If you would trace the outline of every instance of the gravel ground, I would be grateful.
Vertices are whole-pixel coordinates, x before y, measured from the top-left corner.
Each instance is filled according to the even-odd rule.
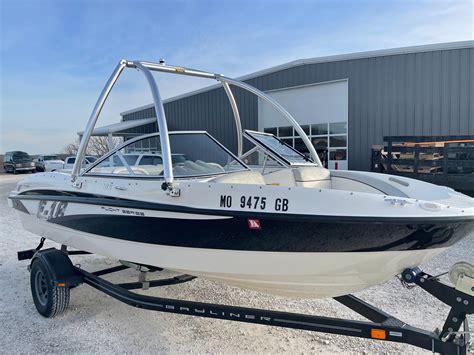
[[[6,197],[22,177],[2,174],[0,180],[0,318],[0,353],[72,352],[129,353],[173,352],[276,353],[289,352],[296,353],[319,352],[422,353],[423,351],[412,346],[303,331],[160,313],[142,310],[128,306],[86,286],[79,287],[71,292],[70,309],[62,316],[55,319],[45,319],[36,312],[29,290],[29,274],[26,269],[27,261],[20,262],[16,261],[16,251],[37,246],[38,237],[23,230],[15,212],[8,208]],[[275,297],[199,279],[188,283],[149,290],[146,294],[185,299],[290,311],[334,317],[363,319],[333,300],[295,300]],[[397,279],[393,279],[386,283],[355,294],[414,326],[431,330],[441,326],[448,308],[419,289],[406,290]],[[463,260],[474,263],[474,233],[422,267],[428,272],[435,274],[448,270],[453,263]],[[95,270],[115,264],[115,260],[94,256],[83,256],[74,258],[87,270]],[[136,279],[136,274],[130,270],[109,277],[124,282]],[[162,276],[169,277],[172,273],[164,271]],[[474,316],[469,321],[474,324]]]

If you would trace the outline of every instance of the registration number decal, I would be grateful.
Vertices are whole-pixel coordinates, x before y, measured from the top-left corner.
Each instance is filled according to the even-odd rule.
[[[272,201],[268,201],[267,197],[255,196],[248,196],[242,195],[240,199],[238,206],[243,209],[258,210],[265,210],[269,208],[269,206],[273,207],[275,211],[280,211],[284,212],[288,211],[289,205],[289,200],[285,198],[277,198]],[[220,195],[220,207],[225,208],[232,208],[233,202],[232,196],[228,195]]]

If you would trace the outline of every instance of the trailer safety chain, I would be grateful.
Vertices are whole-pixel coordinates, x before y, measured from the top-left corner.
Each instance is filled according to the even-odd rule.
[[[444,336],[442,336],[441,340],[444,342],[446,342],[452,335],[456,336],[457,335],[464,335],[468,334],[470,335],[474,335],[474,331],[448,331]]]
[[[41,250],[44,245],[44,243],[46,239],[45,237],[41,237],[40,242],[36,248],[34,249],[37,251]]]
[[[397,277],[401,283],[404,288],[408,289],[412,289],[417,286],[415,285],[417,284],[409,283],[403,279],[401,275],[397,275]]]

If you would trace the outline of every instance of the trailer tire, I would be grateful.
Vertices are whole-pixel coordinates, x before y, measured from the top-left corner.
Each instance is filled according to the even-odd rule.
[[[70,296],[70,292],[69,287],[65,286],[61,287],[53,284],[52,276],[41,260],[37,259],[33,261],[31,267],[30,278],[30,282],[33,300],[37,310],[41,315],[47,318],[52,318],[64,313],[69,304]]]

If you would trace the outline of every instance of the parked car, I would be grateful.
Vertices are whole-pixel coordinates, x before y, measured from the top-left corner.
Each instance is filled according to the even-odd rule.
[[[55,155],[39,155],[37,159],[34,160],[36,168],[36,171],[43,172],[48,172],[53,171],[60,170],[64,168],[64,164],[65,162]]]
[[[138,172],[146,174],[155,174],[157,175],[162,172],[162,158],[160,153],[141,153],[126,153],[121,155],[127,165],[128,165]],[[124,164],[118,156],[114,156],[112,162],[108,159],[99,164],[97,168],[106,172],[114,171],[116,173],[121,170],[127,171]],[[172,154],[173,166],[180,165],[186,160],[186,156],[183,154]],[[65,159],[64,169],[72,169],[76,158],[74,155]],[[86,166],[96,161],[97,157],[85,156]]]
[[[161,153],[128,153],[122,155],[130,166],[140,166],[147,165],[162,166],[162,158]],[[187,158],[185,154],[176,153],[171,155],[173,166],[180,165],[185,162]]]
[[[4,164],[3,162],[5,172],[10,172],[17,175],[17,172],[35,172],[35,164],[30,156],[26,152],[18,151],[11,151],[5,153],[4,158]]]
[[[118,155],[114,155],[113,160],[106,160],[102,162],[98,168],[104,172],[108,172],[116,174],[127,171],[124,162],[136,172],[146,174],[154,174],[159,175],[162,171],[162,156],[154,153],[127,153],[125,154],[121,154],[122,161]]]
[[[72,169],[74,165],[76,158],[76,156],[70,156],[66,158],[64,162],[63,169]],[[86,166],[90,164],[91,164],[97,160],[97,158],[93,156],[85,156],[84,161],[85,159],[85,164]]]
[[[135,153],[130,153],[126,154],[123,154],[124,157],[128,164],[132,166],[147,165],[161,165],[162,163],[162,159],[161,155],[159,155],[152,153],[139,154]]]

